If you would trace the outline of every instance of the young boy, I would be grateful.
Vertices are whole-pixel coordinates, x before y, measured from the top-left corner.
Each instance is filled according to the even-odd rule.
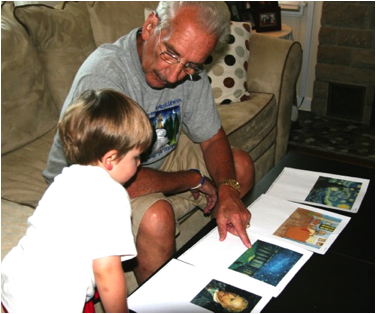
[[[82,312],[85,302],[92,298],[96,286],[106,312],[128,312],[125,278],[121,262],[137,255],[131,228],[131,210],[129,196],[122,185],[134,176],[140,163],[140,154],[151,145],[152,129],[147,115],[135,102],[121,93],[110,90],[86,91],[66,112],[59,124],[59,132],[67,158],[73,165],[64,169],[61,175],[57,176],[40,201],[34,213],[29,219],[26,234],[2,261],[2,303],[8,312]]]

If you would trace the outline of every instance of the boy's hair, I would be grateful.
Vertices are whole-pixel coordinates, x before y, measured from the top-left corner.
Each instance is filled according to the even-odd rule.
[[[96,91],[89,90],[85,92],[79,97],[75,101],[67,110],[59,123],[59,134],[62,141],[66,157],[71,163],[86,165],[91,165],[95,164],[109,151],[114,149],[118,151],[118,159],[122,158],[132,149],[137,148],[144,152],[151,145],[152,137],[152,128],[149,120],[143,109],[134,100],[119,92],[108,89]]]

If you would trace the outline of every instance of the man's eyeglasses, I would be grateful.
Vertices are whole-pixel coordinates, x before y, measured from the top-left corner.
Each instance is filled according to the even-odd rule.
[[[179,57],[161,48],[160,58],[167,63],[171,65],[178,64],[180,63],[183,64],[183,71],[187,74],[192,78],[192,76],[200,74],[202,71],[202,67],[188,62],[189,63],[182,63]],[[160,32],[159,41],[159,46],[161,43],[161,30]]]

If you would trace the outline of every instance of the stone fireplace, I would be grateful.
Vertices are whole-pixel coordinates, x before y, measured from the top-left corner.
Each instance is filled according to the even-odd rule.
[[[319,43],[316,68],[315,72],[316,76],[314,86],[312,105],[312,112],[317,114],[366,124],[370,124],[374,116],[375,82],[375,1],[356,1],[344,2],[324,1],[322,10],[321,27],[319,34]]]

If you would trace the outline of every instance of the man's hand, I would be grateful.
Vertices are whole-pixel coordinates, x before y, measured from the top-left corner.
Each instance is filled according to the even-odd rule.
[[[205,196],[207,201],[207,205],[204,209],[204,214],[209,214],[216,204],[217,200],[217,193],[216,188],[211,180],[207,177],[206,176],[203,186],[198,189],[191,190],[192,196],[193,194],[194,199],[197,199],[200,195],[202,192]]]
[[[251,218],[251,214],[242,202],[239,195],[238,191],[228,186],[222,186],[220,187],[218,203],[215,209],[212,213],[212,217],[216,219],[220,237],[220,241],[224,241],[226,237],[228,232],[237,236],[239,236],[242,241],[246,247],[251,248],[251,243],[247,234],[246,229],[249,226]]]

